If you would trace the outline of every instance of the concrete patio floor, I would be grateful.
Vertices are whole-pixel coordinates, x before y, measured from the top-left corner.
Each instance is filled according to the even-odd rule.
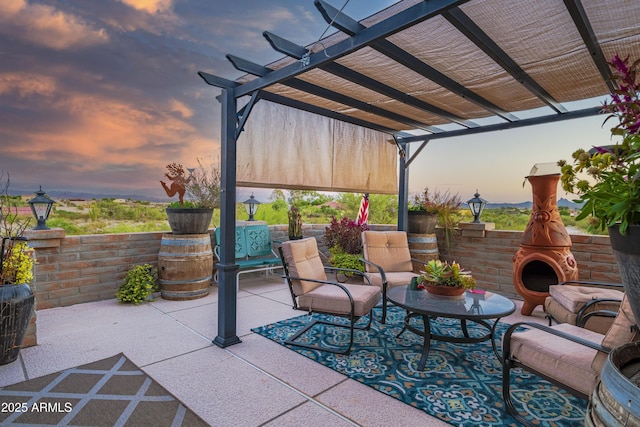
[[[206,421],[214,426],[389,426],[450,426],[423,412],[327,368],[252,332],[251,328],[304,314],[292,309],[289,290],[277,274],[267,277],[258,274],[241,276],[237,310],[237,334],[243,342],[223,349],[211,344],[217,333],[217,287],[213,286],[208,297],[189,301],[170,301],[161,299],[138,306],[119,304],[116,299],[37,311],[38,345],[21,350],[18,361],[0,367],[0,387],[45,375],[105,358],[122,352],[137,365]],[[501,320],[511,323],[521,320],[545,322],[539,306],[530,318],[519,315],[521,301],[517,301],[516,313]]]

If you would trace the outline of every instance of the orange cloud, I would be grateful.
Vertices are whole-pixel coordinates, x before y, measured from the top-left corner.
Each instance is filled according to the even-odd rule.
[[[170,107],[173,112],[175,112],[179,113],[182,117],[187,118],[191,118],[194,114],[194,113],[192,109],[188,107],[182,102],[178,100],[174,99],[172,99],[170,103]]]
[[[219,144],[199,134],[197,129],[188,121],[195,113],[182,102],[174,98],[168,103],[162,100],[120,99],[96,92],[89,93],[75,92],[71,89],[60,87],[55,79],[34,74],[14,74],[0,75],[0,94],[19,94],[21,98],[21,108],[48,111],[61,118],[56,128],[35,127],[31,129],[20,129],[18,135],[10,129],[4,129],[4,133],[24,143],[4,146],[2,151],[7,155],[36,162],[46,160],[65,162],[70,172],[85,173],[102,168],[105,164],[118,165],[125,167],[143,167],[153,170],[157,169],[161,177],[165,164],[172,160],[188,165],[196,164],[196,157],[202,157],[218,151]],[[84,79],[91,79],[90,75],[80,75]]]
[[[32,95],[52,96],[56,89],[55,80],[47,76],[39,75],[28,73],[6,73],[0,75],[0,95],[15,93],[21,98],[26,98]]]
[[[19,37],[34,44],[58,50],[94,45],[107,42],[109,38],[104,29],[95,30],[75,16],[62,12],[49,5],[31,4],[23,0],[3,0],[0,4],[0,32],[13,37]]]
[[[119,0],[123,3],[137,10],[145,11],[146,12],[152,14],[165,11],[170,10],[172,6],[172,0]]]

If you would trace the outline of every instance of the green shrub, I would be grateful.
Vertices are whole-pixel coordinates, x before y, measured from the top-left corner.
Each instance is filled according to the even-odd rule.
[[[119,288],[115,295],[118,300],[124,303],[132,303],[136,305],[143,301],[154,300],[149,298],[153,292],[157,290],[157,269],[148,264],[136,265],[129,270],[122,284]]]
[[[362,254],[350,254],[342,252],[334,248],[330,250],[331,256],[331,263],[334,267],[339,268],[343,268],[356,270],[364,272],[365,268],[364,263],[360,259],[362,256]],[[354,274],[350,272],[345,275],[349,277]]]

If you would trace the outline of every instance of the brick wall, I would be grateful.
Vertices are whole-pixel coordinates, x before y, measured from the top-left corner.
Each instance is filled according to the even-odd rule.
[[[148,263],[156,265],[162,233],[140,233],[70,236],[62,239],[59,247],[36,249],[37,263],[35,270],[34,292],[36,297],[36,309],[59,307],[112,298],[127,272],[132,265]]]
[[[510,297],[519,297],[513,286],[513,258],[519,248],[523,231],[512,231],[494,230],[485,232],[485,237],[463,237],[458,229],[453,233],[451,248],[447,249],[444,239],[443,229],[437,229],[438,245],[441,259],[455,260],[466,269],[471,270],[480,287],[493,290]],[[577,261],[579,273],[579,279],[606,282],[620,283],[619,271],[611,248],[608,236],[584,235],[571,235],[572,245],[571,251]]]
[[[36,298],[36,309],[63,307],[75,304],[113,298],[127,271],[133,265],[147,263],[156,265],[163,232],[148,233],[139,233],[75,236],[63,237],[57,247],[36,247],[37,264],[34,271],[35,279],[32,285]],[[443,229],[436,229],[440,258],[458,261],[463,267],[472,271],[480,287],[494,290],[510,297],[517,297],[512,282],[513,269],[512,265],[513,257],[519,247],[522,231],[486,231],[485,237],[463,237],[459,231],[454,232],[451,249],[445,247]],[[578,263],[580,279],[613,282],[620,282],[618,270],[607,236],[581,235],[572,235],[573,246],[572,251]],[[328,260],[329,253],[322,239],[326,224],[308,224],[303,226],[303,236],[317,238],[320,250]],[[270,226],[273,240],[287,240],[287,225]],[[34,315],[23,346],[36,345],[36,317]],[[397,228],[392,225],[371,225],[372,230],[393,230]]]

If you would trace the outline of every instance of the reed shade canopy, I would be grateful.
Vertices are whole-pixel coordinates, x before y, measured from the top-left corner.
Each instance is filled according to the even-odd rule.
[[[405,229],[409,165],[430,140],[540,124],[599,114],[603,97],[613,91],[608,61],[616,54],[634,59],[640,57],[640,2],[627,0],[515,0],[403,0],[359,22],[322,0],[314,0],[319,13],[336,32],[306,46],[265,31],[266,42],[284,57],[266,66],[231,53],[226,57],[243,76],[217,76],[201,70],[198,74],[207,84],[222,89],[220,96],[222,122],[223,196],[221,212],[233,208],[236,182],[246,186],[268,185],[273,188],[302,188],[371,193],[399,193],[399,229]],[[346,164],[360,168],[351,176],[340,176],[345,166],[341,156],[359,154]],[[221,221],[221,226],[233,229],[233,215]],[[225,342],[237,343],[237,337],[224,337]],[[255,113],[259,126],[251,125]],[[231,269],[228,280],[235,283]],[[231,248],[228,263],[233,264]],[[236,305],[230,294],[229,305]],[[288,164],[280,168],[283,157]],[[275,120],[264,119],[270,113]]]
[[[398,192],[387,183],[397,183],[396,156],[405,143],[581,117],[599,113],[601,98],[577,109],[565,103],[604,96],[612,91],[607,60],[615,55],[640,57],[640,2],[621,0],[549,0],[542,5],[536,0],[508,2],[501,0],[403,0],[359,23],[322,0],[314,1],[321,15],[338,31],[305,47],[265,31],[264,36],[274,49],[286,57],[265,66],[228,53],[227,57],[235,67],[246,74],[234,81],[202,72],[198,73],[208,84],[232,89],[234,97],[247,105],[239,112],[245,132],[238,132],[238,185],[379,193]],[[340,177],[345,168],[340,154],[367,152],[348,163],[361,169]],[[401,148],[394,152],[387,142],[394,137]],[[541,108],[533,118],[517,112]],[[274,105],[264,106],[259,100],[269,100]],[[292,164],[301,166],[293,171]]]

